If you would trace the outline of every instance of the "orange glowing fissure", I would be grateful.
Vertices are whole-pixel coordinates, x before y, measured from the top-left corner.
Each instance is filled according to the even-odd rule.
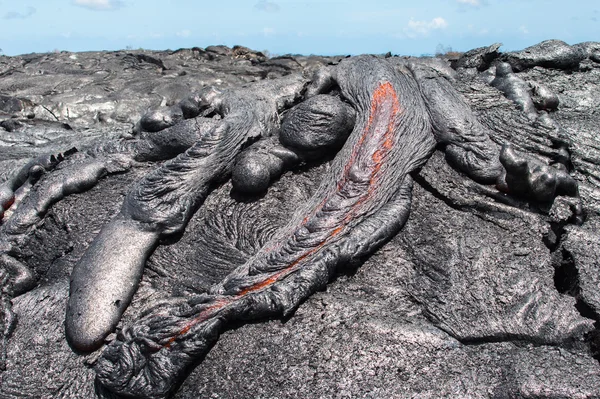
[[[0,204],[0,221],[1,223],[4,217],[4,211],[8,210],[14,203],[15,201],[15,196],[13,195],[12,197],[3,204]]]
[[[315,217],[331,197],[343,190],[349,179],[349,172],[359,157],[371,148],[376,148],[371,157],[373,163],[369,166],[371,172],[368,189],[363,195],[359,197],[343,220],[341,225],[332,230],[324,240],[316,246],[300,255],[286,268],[275,273],[263,280],[244,289],[237,294],[228,298],[221,298],[205,309],[196,317],[189,322],[174,336],[170,338],[165,346],[167,349],[180,336],[188,333],[193,326],[207,320],[213,315],[241,297],[264,289],[296,270],[300,263],[318,251],[336,236],[340,234],[352,219],[361,204],[372,197],[372,193],[377,188],[378,173],[385,161],[387,155],[394,146],[395,120],[402,110],[396,92],[391,82],[383,82],[378,85],[372,96],[369,119],[360,137],[354,146],[348,162],[345,166],[341,177],[336,185],[336,189],[328,196],[303,220],[298,229],[304,226]],[[371,146],[364,144],[377,140],[378,146]],[[385,120],[378,120],[380,114],[388,116]],[[382,127],[386,127],[381,135]]]
[[[9,208],[14,204],[15,200],[15,196],[13,195],[4,205],[3,207],[5,210]]]

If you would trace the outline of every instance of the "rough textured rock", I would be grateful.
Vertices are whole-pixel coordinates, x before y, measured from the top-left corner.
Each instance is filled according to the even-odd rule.
[[[479,71],[482,71],[488,68],[493,60],[499,56],[499,49],[502,44],[500,43],[495,43],[490,46],[477,48],[464,53],[453,65],[456,68],[475,68]]]
[[[589,56],[584,48],[577,46],[571,46],[566,43],[559,40],[548,40],[538,44],[517,52],[507,53],[504,57],[508,63],[510,63],[515,71],[520,71],[537,66],[560,69],[573,69],[577,68],[580,62]]]
[[[376,253],[335,275],[333,281],[285,318],[238,325],[224,333],[204,358],[200,358],[173,395],[178,399],[203,397],[310,398],[445,397],[492,398],[591,398],[600,396],[599,338],[600,306],[599,267],[600,159],[598,137],[600,122],[600,64],[596,64],[597,43],[569,46],[560,42],[546,42],[522,52],[501,54],[496,45],[466,53],[454,74],[438,74],[435,62],[425,61],[425,67],[411,66],[411,60],[396,59],[399,68],[407,67],[414,76],[433,76],[419,87],[427,100],[444,103],[440,92],[460,92],[462,116],[448,122],[443,113],[429,115],[444,140],[422,168],[411,174],[414,183],[410,216],[403,229]],[[222,91],[299,72],[308,78],[317,70],[339,64],[341,57],[283,57],[272,59],[243,47],[214,46],[166,52],[56,53],[0,58],[0,182],[4,183],[32,159],[39,159],[39,181],[28,176],[12,207],[6,204],[4,221],[17,214],[24,197],[57,179],[83,154],[137,154],[103,163],[97,184],[89,189],[60,193],[30,230],[18,233],[18,261],[34,271],[36,288],[12,298],[13,323],[8,301],[14,293],[4,291],[0,324],[4,332],[0,396],[10,398],[62,397],[67,398],[111,397],[94,379],[101,351],[86,355],[74,352],[65,340],[64,323],[71,271],[102,227],[117,215],[130,188],[172,155],[152,153],[152,144],[162,148],[171,133],[185,135],[198,127],[184,121],[196,112],[190,95],[212,85]],[[118,334],[136,322],[152,303],[205,294],[275,237],[296,210],[313,196],[336,160],[308,162],[281,151],[278,140],[253,144],[247,150],[281,163],[269,178],[270,187],[259,196],[238,195],[230,180],[216,185],[180,235],[163,240],[148,260],[138,289],[117,327]],[[524,172],[513,168],[513,179],[475,181],[457,159],[498,168],[501,147],[508,145],[524,157]],[[501,60],[510,63],[519,83],[519,98],[558,98],[558,105],[524,110],[489,83]],[[576,191],[548,192],[537,188],[536,169],[557,176],[564,186],[576,181]],[[56,163],[46,162],[46,154],[61,154],[74,146],[80,151]],[[131,138],[142,138],[150,147],[131,149]],[[323,75],[312,82],[340,91]],[[207,109],[208,128],[222,119]],[[12,270],[1,269],[0,279],[8,280]],[[528,181],[526,187],[514,188],[520,178]],[[1,235],[15,224],[0,224]],[[143,114],[152,123],[138,124]],[[470,128],[477,134],[462,140]],[[116,333],[105,340],[119,341]],[[167,124],[150,128],[158,120]],[[175,115],[171,122],[161,116]]]

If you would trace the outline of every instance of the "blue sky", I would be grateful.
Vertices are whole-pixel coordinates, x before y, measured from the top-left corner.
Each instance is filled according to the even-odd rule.
[[[381,0],[360,1],[356,0],[125,0],[0,0],[0,47],[6,55],[54,51],[114,50],[127,48],[170,49],[217,44],[233,45],[239,44],[258,50],[267,50],[272,54],[298,53],[307,54],[350,54],[391,52],[395,54],[416,55],[431,54],[442,48],[461,51],[502,41],[504,51],[520,49],[546,39],[560,39],[572,44],[584,41],[600,41],[600,0],[419,0],[403,1]]]

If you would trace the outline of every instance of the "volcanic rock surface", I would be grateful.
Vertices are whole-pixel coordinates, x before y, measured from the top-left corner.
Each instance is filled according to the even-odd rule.
[[[290,317],[245,324],[225,332],[174,393],[174,398],[440,398],[600,398],[600,233],[600,45],[589,43],[573,46],[552,40],[522,52],[501,53],[498,44],[468,52],[460,59],[442,61],[457,68],[451,84],[464,98],[497,146],[509,145],[542,169],[554,165],[577,182],[578,198],[559,195],[550,204],[501,191],[494,185],[479,184],[448,164],[440,147],[418,173],[413,173],[414,185],[410,218],[400,233],[357,268],[342,270],[324,290],[311,296]],[[138,134],[134,126],[150,108],[173,105],[209,85],[223,90],[299,72],[308,77],[321,68],[337,65],[344,57],[294,56],[270,57],[242,47],[213,46],[173,51],[136,51],[36,54],[0,58],[0,184],[35,156],[62,153],[74,147],[83,151]],[[107,394],[96,386],[94,367],[100,352],[85,355],[73,352],[66,340],[64,324],[71,270],[104,224],[117,214],[129,187],[160,164],[145,160],[110,174],[88,191],[68,196],[52,206],[33,232],[22,239],[20,260],[33,270],[38,280],[35,288],[11,299],[16,324],[3,317],[5,368],[0,373],[0,398],[89,398]],[[146,264],[141,284],[117,329],[134,322],[148,303],[172,297],[202,294],[257,251],[316,190],[331,161],[303,163],[278,178],[263,196],[241,199],[228,180],[213,190],[181,235],[158,246]],[[552,93],[552,109],[528,110],[492,83],[497,66],[511,65],[510,86],[535,93]],[[225,248],[237,264],[224,264],[216,251]]]

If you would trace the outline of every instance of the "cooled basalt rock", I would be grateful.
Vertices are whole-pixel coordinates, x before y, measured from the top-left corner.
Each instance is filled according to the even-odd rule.
[[[490,65],[492,61],[499,57],[500,53],[499,50],[502,45],[501,43],[496,43],[490,46],[478,48],[468,51],[461,55],[459,59],[453,65],[455,69],[464,68],[476,68],[479,72],[486,70]]]
[[[532,94],[532,98],[533,102],[538,110],[549,111],[556,111],[559,105],[559,100],[558,95],[550,90],[545,86],[537,83],[532,83],[534,84],[530,84]]]
[[[517,52],[506,53],[503,57],[513,68],[517,72],[537,66],[548,68],[565,69],[574,69],[578,67],[579,63],[589,56],[583,48],[579,46],[571,46],[564,42],[559,40],[548,40],[540,43]]]
[[[291,110],[283,121],[280,134],[280,142],[284,146],[306,155],[327,151],[336,151],[342,145],[354,126],[356,116],[353,108],[332,96],[318,95],[303,102]]]
[[[531,88],[523,79],[513,72],[511,64],[502,62],[496,65],[495,72],[495,78],[490,84],[505,94],[506,97],[514,102],[521,110],[534,119],[537,117],[536,108],[530,94]]]
[[[564,195],[574,197],[578,195],[577,183],[568,173],[562,164],[558,164],[560,167],[553,167],[533,158],[520,154],[509,146],[505,146],[500,153],[500,160],[506,172],[497,185],[504,191],[530,198],[536,201],[543,202],[552,202],[557,195]]]
[[[599,315],[596,232],[600,213],[600,156],[597,151],[600,68],[577,68],[581,54],[593,64],[594,42],[573,46],[553,41],[517,53],[501,54],[497,45],[468,52],[451,70],[445,61],[394,57],[284,57],[274,60],[245,48],[219,46],[163,52],[64,53],[2,58],[0,88],[13,115],[0,116],[0,168],[3,220],[0,227],[1,397],[16,397],[230,397],[328,398],[339,397],[595,397],[600,395],[600,365],[596,359]]]

